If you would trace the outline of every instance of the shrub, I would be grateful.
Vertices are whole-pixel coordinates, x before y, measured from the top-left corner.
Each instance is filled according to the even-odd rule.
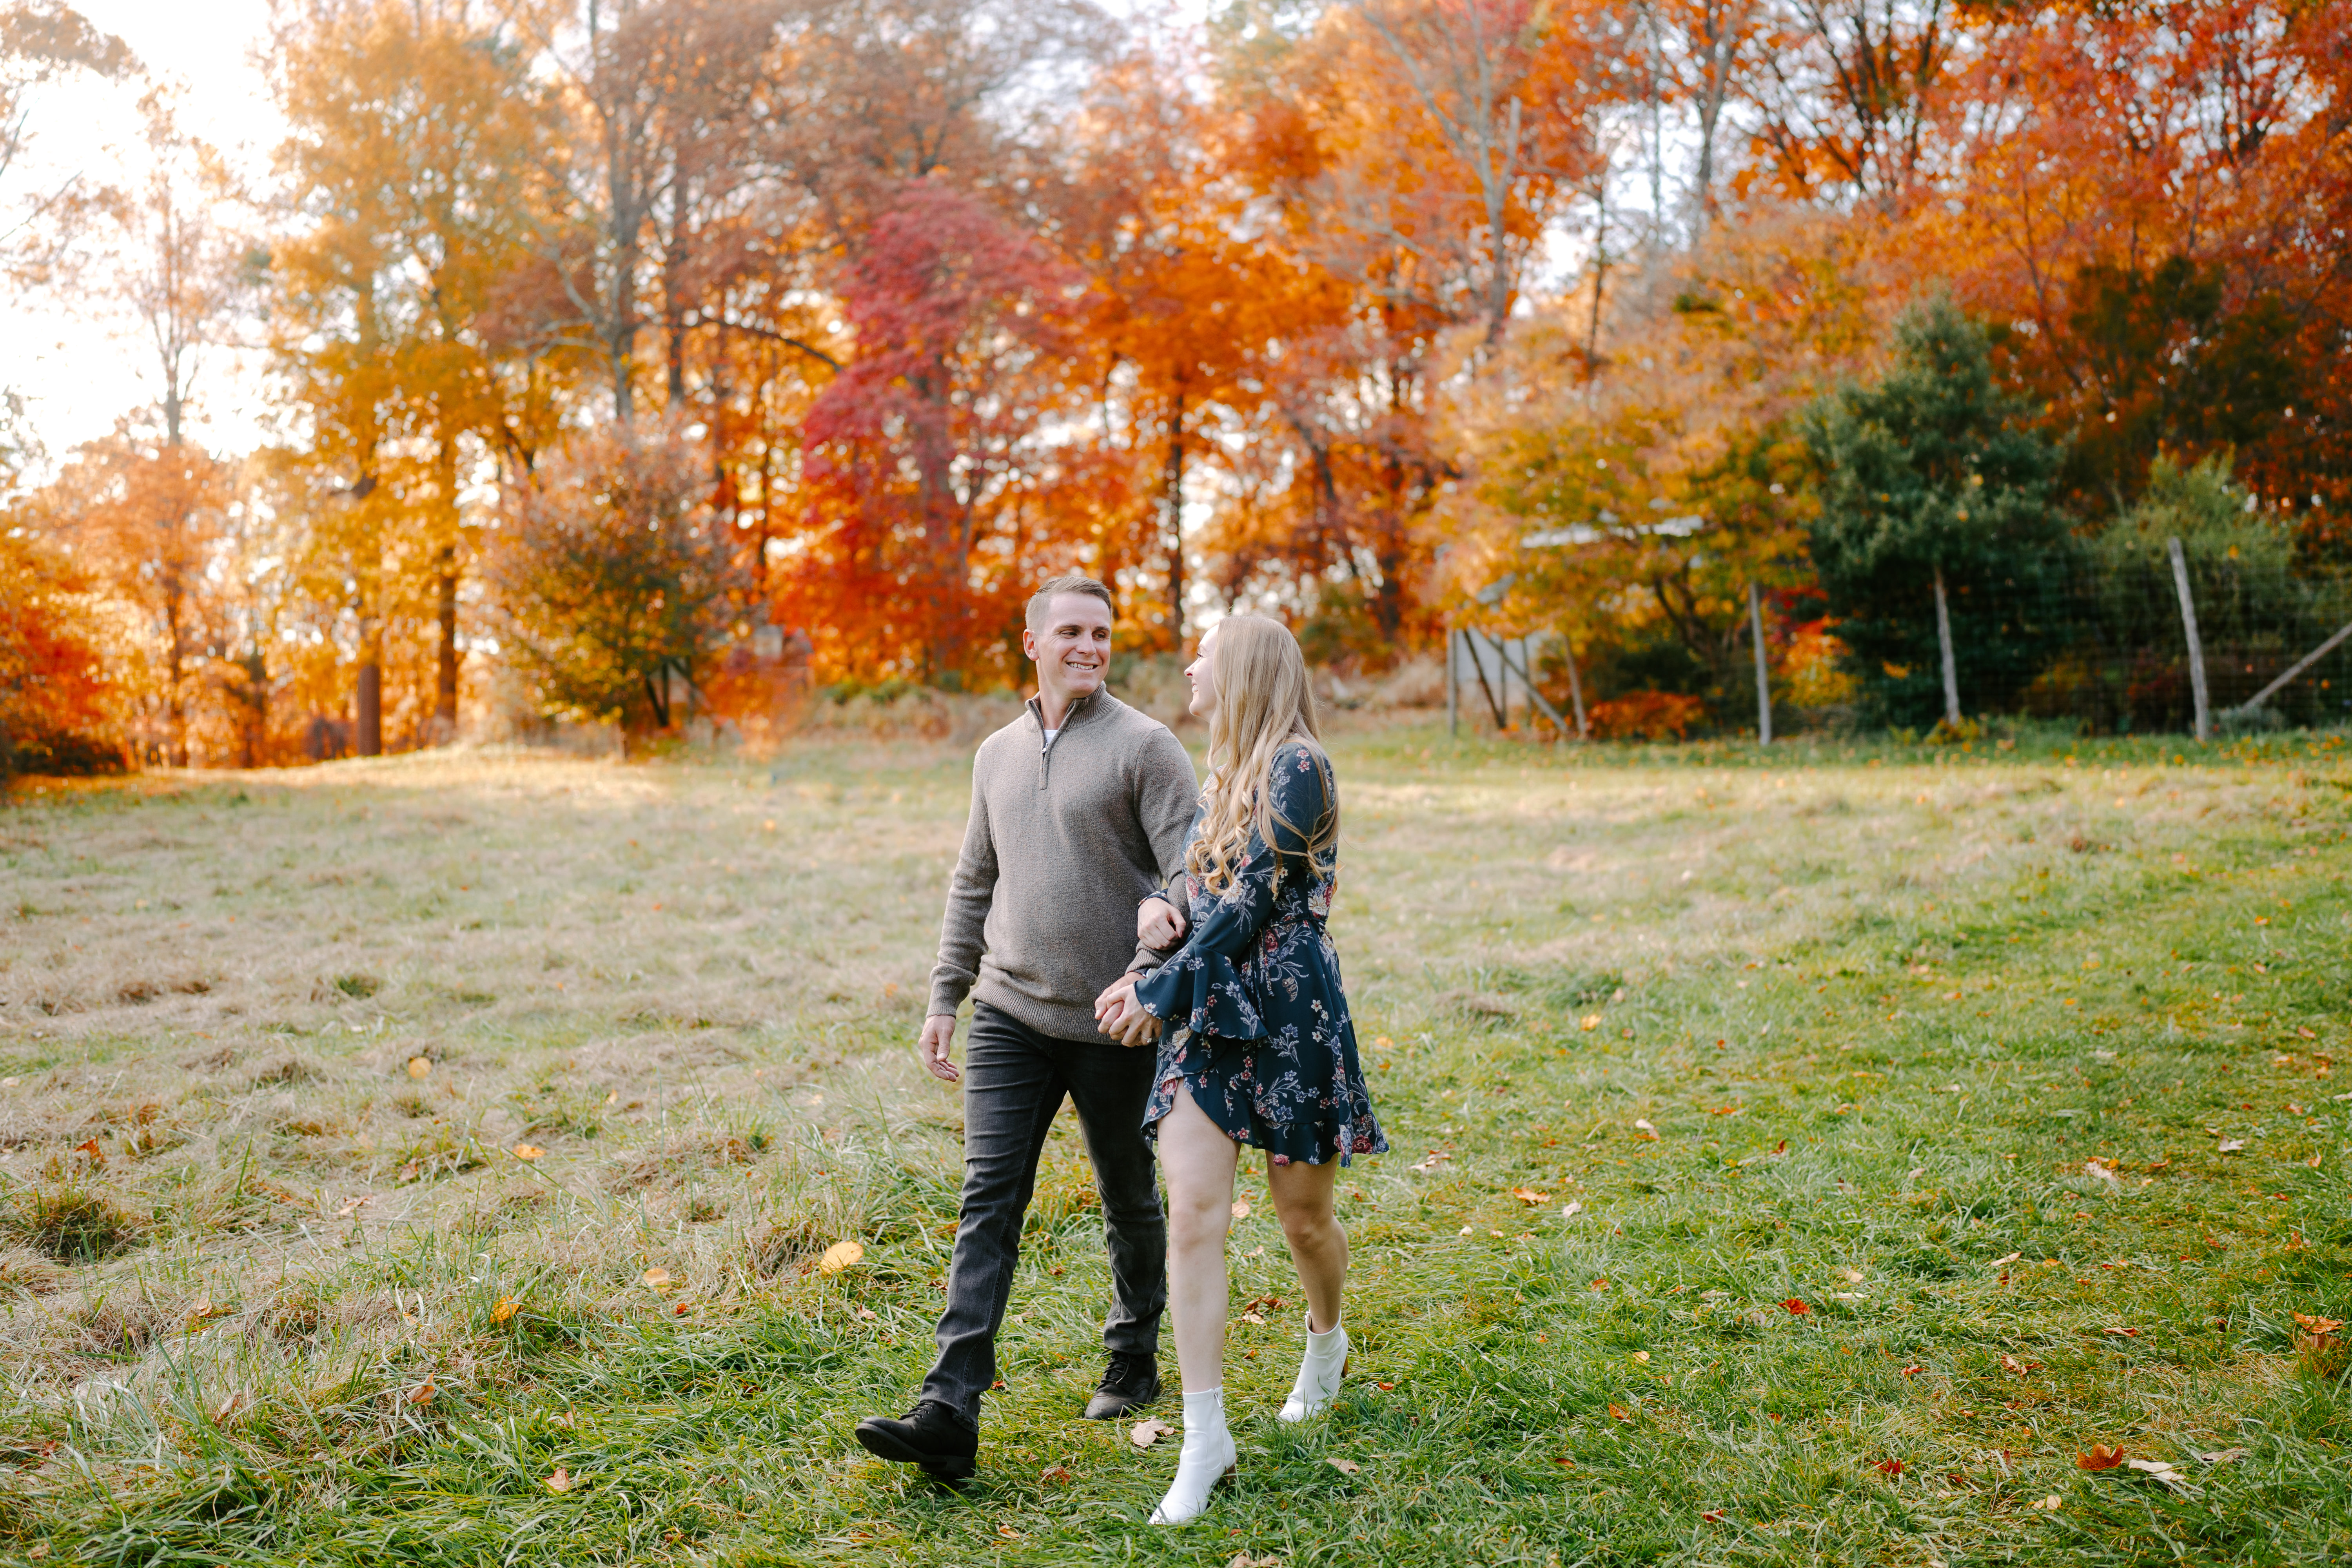
[[[1679,740],[1706,719],[1706,703],[1698,697],[1677,693],[1644,690],[1594,704],[1588,713],[1592,731],[1597,738],[1614,740]]]

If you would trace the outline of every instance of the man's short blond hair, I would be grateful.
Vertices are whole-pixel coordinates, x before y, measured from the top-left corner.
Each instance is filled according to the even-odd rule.
[[[1054,597],[1063,595],[1082,595],[1098,599],[1115,619],[1116,606],[1110,590],[1101,582],[1078,573],[1065,573],[1044,583],[1028,601],[1024,618],[1027,630],[1041,630]]]

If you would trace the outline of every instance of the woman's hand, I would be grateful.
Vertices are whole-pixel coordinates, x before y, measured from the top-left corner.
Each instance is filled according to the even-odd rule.
[[[1155,897],[1145,900],[1139,907],[1137,928],[1139,943],[1156,951],[1172,947],[1183,939],[1188,927],[1185,917],[1170,898]]]
[[[1099,1032],[1118,1039],[1121,1045],[1129,1047],[1157,1039],[1160,1023],[1141,1007],[1134,995],[1139,975],[1130,973],[1099,995],[1096,1006]]]

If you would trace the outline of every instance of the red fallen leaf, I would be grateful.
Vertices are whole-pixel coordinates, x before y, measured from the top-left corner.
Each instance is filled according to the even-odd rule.
[[[1811,1310],[1809,1305],[1800,1299],[1792,1297],[1785,1300],[1781,1305],[1792,1315],[1801,1316],[1809,1314]]]
[[[1397,1384],[1391,1382],[1380,1382],[1375,1384],[1376,1388],[1381,1392],[1393,1392]]]
[[[1555,1458],[1553,1462],[1565,1471],[1571,1471],[1575,1469],[1575,1463],[1572,1459],[1565,1458]]]
[[[1589,1289],[1595,1293],[1608,1290],[1611,1287],[1609,1280],[1604,1277],[1596,1279],[1592,1281]]]
[[[1785,1152],[1788,1146],[1787,1141],[1785,1138],[1779,1141],[1774,1147],[1773,1152],[1777,1154]]]
[[[1877,1462],[1873,1468],[1880,1473],[1890,1476],[1899,1476],[1904,1473],[1905,1466],[1903,1461],[1890,1458]]]
[[[1924,1370],[1920,1365],[1906,1365],[1901,1371],[1901,1375],[1907,1377],[1916,1374]]]
[[[2087,1452],[2078,1454],[2077,1466],[2081,1470],[2095,1472],[2113,1468],[2124,1464],[2126,1457],[2124,1451],[2119,1446],[2106,1445],[2095,1445]]]
[[[690,1309],[688,1302],[681,1300],[673,1305],[673,1315],[681,1316],[686,1315]]]
[[[1725,1521],[1726,1516],[1722,1510],[1703,1511],[1700,1517],[1703,1521],[1713,1523],[1721,1523]]]

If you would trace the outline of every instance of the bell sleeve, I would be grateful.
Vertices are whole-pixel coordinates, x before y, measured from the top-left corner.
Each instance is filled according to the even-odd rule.
[[[1212,909],[1195,922],[1186,942],[1155,972],[1138,983],[1134,995],[1146,1012],[1170,1025],[1181,1025],[1196,1033],[1239,1040],[1261,1039],[1266,1033],[1259,1005],[1237,967],[1256,943],[1274,914],[1279,879],[1286,862],[1304,868],[1309,832],[1321,825],[1328,809],[1328,790],[1318,760],[1303,747],[1286,747],[1276,756],[1269,779],[1277,845],[1270,847],[1253,832],[1246,859]]]

